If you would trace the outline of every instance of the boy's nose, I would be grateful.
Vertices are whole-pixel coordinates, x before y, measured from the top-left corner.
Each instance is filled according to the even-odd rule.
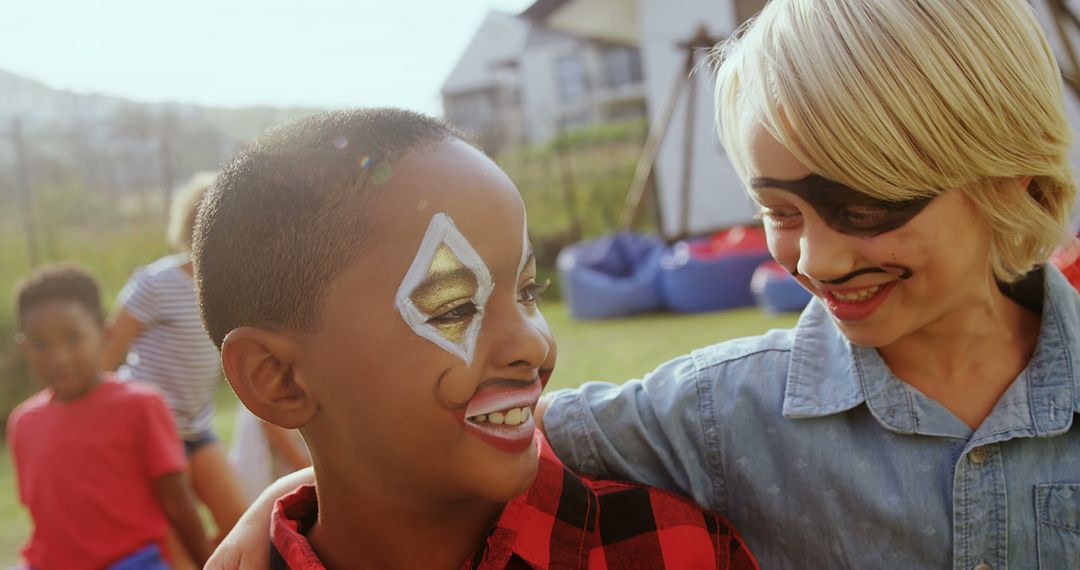
[[[487,323],[492,345],[493,364],[501,368],[511,368],[531,375],[543,365],[554,348],[550,332],[544,319],[538,312],[534,315],[523,315],[519,309],[512,315]]]

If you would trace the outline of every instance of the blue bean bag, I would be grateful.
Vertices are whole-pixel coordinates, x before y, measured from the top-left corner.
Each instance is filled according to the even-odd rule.
[[[770,258],[762,230],[753,228],[736,228],[705,239],[687,240],[674,244],[661,259],[660,286],[666,306],[677,312],[690,313],[723,310],[741,307],[753,306],[755,301],[749,286],[753,273],[760,264]]]
[[[562,292],[572,317],[580,319],[595,319],[627,316],[660,309],[662,304],[657,284],[659,260],[664,250],[664,244],[659,238],[628,232],[623,232],[568,246],[557,257]]]
[[[755,271],[751,280],[751,290],[760,308],[771,315],[786,312],[798,312],[803,310],[812,298],[811,294],[797,282],[795,278],[776,261],[767,261],[759,266]]]

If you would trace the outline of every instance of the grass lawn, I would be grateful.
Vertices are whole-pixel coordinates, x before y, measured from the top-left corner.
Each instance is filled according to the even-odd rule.
[[[564,305],[557,303],[544,303],[543,310],[559,343],[558,367],[550,382],[550,388],[572,387],[589,380],[605,380],[618,381],[639,377],[664,361],[695,348],[723,340],[762,333],[771,328],[789,327],[795,323],[796,315],[768,316],[756,310],[745,310],[697,315],[660,314],[611,321],[583,322],[571,320]],[[29,534],[29,518],[17,500],[9,454],[5,450],[0,459],[0,569],[19,563],[19,550]],[[237,400],[224,384],[217,397],[219,412],[216,422],[219,433],[226,442],[230,439]]]

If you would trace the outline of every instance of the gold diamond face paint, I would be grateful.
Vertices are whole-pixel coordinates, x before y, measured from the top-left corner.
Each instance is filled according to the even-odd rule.
[[[438,246],[423,282],[408,297],[421,312],[432,317],[438,317],[442,320],[436,320],[434,326],[441,336],[456,344],[463,343],[468,323],[466,319],[447,319],[444,315],[460,309],[460,302],[473,299],[478,289],[477,276],[463,265],[446,244],[442,243]]]
[[[462,358],[467,364],[471,362],[483,317],[485,304],[494,286],[490,272],[478,254],[445,213],[439,213],[432,217],[415,259],[397,291],[396,304],[403,318],[414,332]]]

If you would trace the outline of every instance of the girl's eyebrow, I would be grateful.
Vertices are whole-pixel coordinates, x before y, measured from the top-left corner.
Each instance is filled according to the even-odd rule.
[[[796,192],[820,189],[824,187],[829,187],[848,190],[854,192],[856,191],[841,183],[828,179],[817,174],[810,174],[799,179],[793,180],[784,180],[767,177],[757,177],[750,180],[751,187],[755,189],[766,188],[772,188]]]

